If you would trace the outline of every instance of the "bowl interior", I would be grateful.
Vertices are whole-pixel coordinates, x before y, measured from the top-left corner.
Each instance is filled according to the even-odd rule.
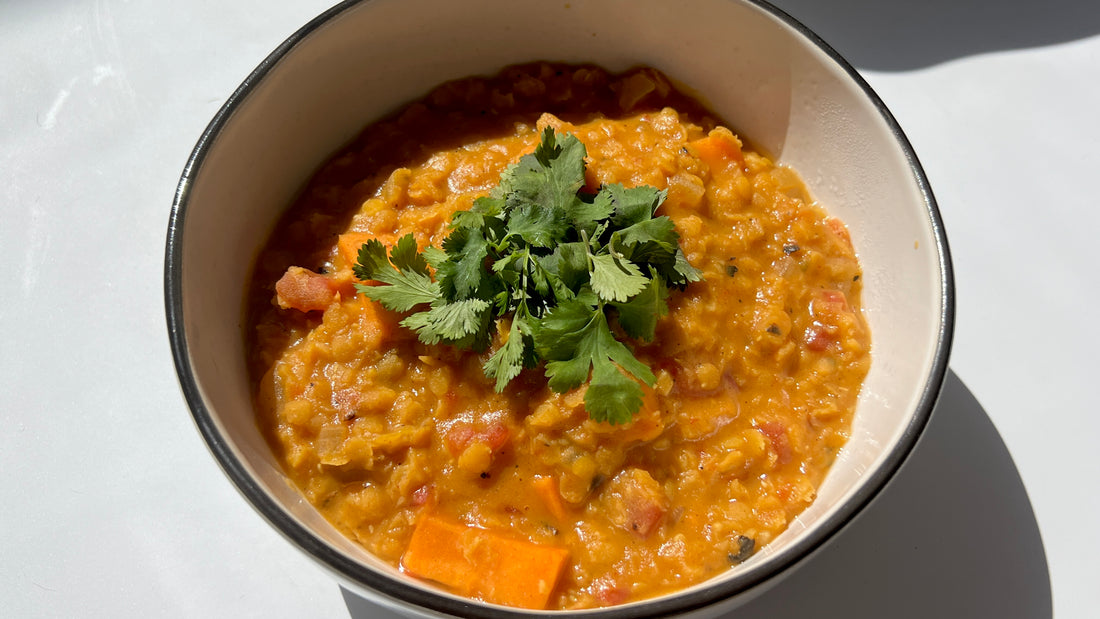
[[[722,582],[722,596],[741,591],[796,561],[849,519],[888,480],[923,428],[945,371],[951,328],[950,273],[939,219],[919,167],[889,115],[844,64],[773,8],[732,0],[610,0],[566,4],[535,1],[375,0],[338,6],[287,41],[235,93],[199,143],[182,179],[169,232],[166,290],[171,336],[184,389],[204,436],[230,476],[259,510],[282,529],[298,527],[290,537],[313,555],[344,556],[326,564],[346,579],[349,569],[398,574],[340,535],[290,486],[256,427],[250,399],[243,346],[243,298],[252,260],[280,214],[316,167],[365,125],[450,79],[494,72],[509,64],[538,60],[597,63],[613,71],[646,64],[658,68],[703,100],[742,136],[800,173],[815,198],[848,224],[865,272],[864,302],[873,340],[873,365],[863,388],[851,438],[812,505],[782,535],[738,570],[673,596],[698,607],[700,591]]]

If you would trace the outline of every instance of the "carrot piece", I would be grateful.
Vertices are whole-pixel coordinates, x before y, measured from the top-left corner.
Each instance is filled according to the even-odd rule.
[[[447,521],[437,516],[428,515],[421,519],[414,530],[409,543],[401,559],[402,567],[409,573],[422,578],[433,580],[450,587],[460,594],[469,595],[475,590],[478,580],[464,551],[469,540],[464,539],[467,528],[460,524]]]
[[[357,262],[359,249],[365,243],[373,238],[377,238],[375,234],[352,232],[340,235],[338,239],[338,251],[344,262],[344,266],[349,269]]]
[[[358,299],[358,329],[363,338],[364,346],[369,349],[377,349],[387,340],[396,335],[405,332],[398,329],[401,318],[400,314],[386,310],[378,303],[361,296]]]
[[[558,478],[550,476],[536,477],[533,481],[533,485],[536,492],[552,516],[560,521],[565,520],[565,509],[560,492]]]
[[[569,557],[568,550],[511,538],[502,533],[468,526],[431,513],[420,520],[402,558],[402,566],[410,574],[446,585],[459,594],[498,604],[533,609],[545,609]]]
[[[711,130],[706,137],[690,142],[689,145],[699,159],[708,165],[712,172],[725,169],[731,162],[743,162],[743,155],[740,140],[731,132],[727,129],[721,127]]]

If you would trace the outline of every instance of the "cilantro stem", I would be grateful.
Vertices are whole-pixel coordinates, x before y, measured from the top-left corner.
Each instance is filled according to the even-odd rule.
[[[591,250],[591,244],[588,238],[587,232],[583,229],[580,229],[580,235],[584,245],[587,265],[587,268],[590,273],[594,270],[594,256]]]

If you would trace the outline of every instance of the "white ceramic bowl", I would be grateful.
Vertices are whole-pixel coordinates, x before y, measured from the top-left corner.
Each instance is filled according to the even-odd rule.
[[[718,613],[745,601],[820,546],[865,507],[895,473],[925,428],[946,371],[953,328],[953,283],[945,234],[929,186],[911,147],[885,106],[849,65],[806,28],[770,5],[749,0],[574,0],[570,3],[529,0],[373,0],[340,4],[306,25],[266,58],[229,99],[201,137],[181,177],[171,215],[167,241],[165,287],[169,335],[182,388],[199,429],[220,465],[248,501],[285,537],[330,570],[349,588],[390,608],[411,614],[510,617],[531,613],[464,600],[409,579],[337,532],[292,488],[257,428],[249,395],[242,330],[244,292],[252,260],[280,214],[316,167],[364,126],[449,79],[493,73],[506,65],[537,60],[596,63],[614,71],[641,64],[656,67],[687,87],[754,144],[799,171],[814,196],[847,223],[865,272],[863,299],[873,338],[873,363],[862,392],[851,436],[811,506],[779,537],[735,570],[677,593],[609,609],[561,613],[569,616],[634,617]]]

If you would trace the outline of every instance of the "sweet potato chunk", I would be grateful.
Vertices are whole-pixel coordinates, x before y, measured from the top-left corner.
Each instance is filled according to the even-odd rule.
[[[532,484],[537,494],[551,515],[560,522],[564,520],[566,515],[563,501],[561,495],[559,481],[557,478],[549,476],[541,476],[534,479]]]
[[[743,161],[743,155],[740,140],[726,128],[719,127],[714,129],[705,137],[689,143],[689,147],[695,152],[696,156],[708,166],[712,172],[722,170],[732,163],[739,163]]]
[[[458,594],[478,598],[493,603],[533,609],[545,609],[569,557],[569,550],[512,538],[502,533],[468,526],[437,515],[428,515],[418,523],[402,559],[404,569],[416,576],[438,582],[449,587]]]

